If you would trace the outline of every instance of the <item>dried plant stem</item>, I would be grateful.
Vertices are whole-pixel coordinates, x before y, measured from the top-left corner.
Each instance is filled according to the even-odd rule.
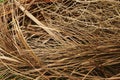
[[[50,35],[55,39],[59,41],[60,41],[59,37],[51,31],[54,30],[52,31],[57,31],[57,30],[50,28],[47,27],[43,24],[37,19],[27,10],[17,1],[15,0],[14,1],[17,7],[18,6],[32,21],[33,21],[41,28],[43,29]]]

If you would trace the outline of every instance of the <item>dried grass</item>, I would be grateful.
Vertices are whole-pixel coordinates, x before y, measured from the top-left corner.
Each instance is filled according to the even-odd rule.
[[[120,80],[120,22],[120,0],[9,0],[0,4],[0,62],[0,80]]]

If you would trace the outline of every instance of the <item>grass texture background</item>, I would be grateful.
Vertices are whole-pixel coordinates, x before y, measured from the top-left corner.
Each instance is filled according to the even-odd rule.
[[[0,80],[120,80],[120,0],[5,0],[0,3]]]

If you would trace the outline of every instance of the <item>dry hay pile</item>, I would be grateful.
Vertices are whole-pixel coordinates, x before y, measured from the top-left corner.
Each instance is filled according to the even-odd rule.
[[[11,0],[7,0],[0,4],[0,80],[120,80],[120,0],[50,0]]]

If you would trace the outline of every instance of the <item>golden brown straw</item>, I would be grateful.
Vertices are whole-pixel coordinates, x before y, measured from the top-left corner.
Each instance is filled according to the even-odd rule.
[[[120,80],[120,0],[6,0],[0,3],[0,80]]]

